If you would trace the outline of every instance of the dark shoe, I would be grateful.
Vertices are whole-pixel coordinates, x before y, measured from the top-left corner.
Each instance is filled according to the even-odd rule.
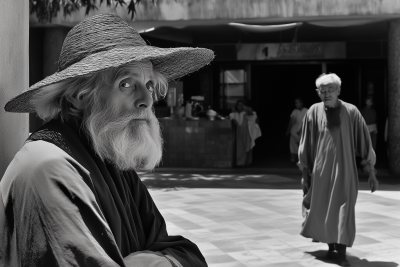
[[[338,265],[341,266],[351,266],[347,259],[345,254],[339,254],[338,257]]]
[[[331,261],[335,259],[335,253],[332,251],[327,251],[326,255],[325,256],[326,259]]]
[[[326,259],[330,260],[334,260],[335,256],[335,252],[334,254],[335,249],[335,245],[333,242],[332,244],[328,244],[329,249],[326,254]]]

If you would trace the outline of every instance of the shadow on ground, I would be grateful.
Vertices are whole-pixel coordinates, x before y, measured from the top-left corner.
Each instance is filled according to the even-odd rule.
[[[177,190],[185,188],[233,188],[256,189],[297,189],[301,190],[301,175],[299,171],[292,172],[286,174],[282,173],[276,174],[266,174],[259,170],[243,169],[238,170],[234,169],[226,171],[204,171],[198,169],[190,171],[172,171],[164,170],[151,173],[139,173],[139,176],[148,188],[158,188],[166,190]],[[400,191],[400,179],[395,177],[377,175],[380,182],[379,190],[384,191]],[[368,177],[362,174],[359,179],[360,190],[368,190]]]
[[[351,266],[356,267],[395,267],[399,266],[398,264],[394,262],[374,261],[369,261],[365,259],[361,259],[357,257],[352,255],[349,253],[347,256],[348,261],[350,262]],[[334,257],[331,259],[327,258],[326,253],[327,255],[327,251],[319,250],[318,251],[308,252],[306,252],[306,253],[315,257],[316,259],[325,263],[333,264],[337,264],[337,255],[338,254],[334,253]]]

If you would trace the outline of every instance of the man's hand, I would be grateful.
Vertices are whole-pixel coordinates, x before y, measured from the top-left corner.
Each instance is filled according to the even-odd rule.
[[[371,193],[376,191],[377,189],[378,191],[379,183],[375,175],[375,171],[374,170],[370,172],[369,176],[368,183],[371,189]]]
[[[146,251],[137,251],[139,252],[132,253],[127,256],[124,258],[124,262],[127,267],[171,267],[172,265],[168,259],[160,252]]]
[[[308,191],[310,187],[310,185],[309,183],[311,179],[310,180],[310,175],[309,171],[307,167],[304,167],[302,171],[303,175],[301,181],[304,194],[304,195],[307,194]]]
[[[304,176],[301,180],[302,186],[302,188],[305,195],[307,193],[309,189],[309,185],[307,177],[305,180]]]

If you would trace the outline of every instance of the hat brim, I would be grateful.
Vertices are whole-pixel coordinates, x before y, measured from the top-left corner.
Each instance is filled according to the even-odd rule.
[[[35,112],[34,108],[30,105],[30,101],[33,95],[39,92],[41,88],[56,83],[63,81],[70,78],[82,76],[104,70],[113,67],[117,67],[133,61],[151,61],[154,69],[163,74],[168,81],[174,80],[195,71],[208,64],[213,60],[214,56],[213,51],[203,48],[189,48],[185,47],[179,48],[161,48],[149,46],[133,46],[131,47],[117,48],[93,54],[86,57],[80,61],[59,72],[53,74],[33,85],[27,90],[8,101],[5,106],[5,111],[9,112],[26,113],[30,113]]]

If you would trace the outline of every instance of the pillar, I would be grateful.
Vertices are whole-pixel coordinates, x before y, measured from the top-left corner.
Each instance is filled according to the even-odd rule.
[[[388,109],[388,129],[389,163],[390,169],[393,174],[400,175],[400,19],[389,21],[388,38]]]
[[[28,135],[28,114],[8,113],[4,112],[4,107],[7,101],[19,93],[28,88],[29,79],[28,64],[29,24],[29,1],[12,1],[0,0],[0,97],[0,180],[3,175],[8,165],[16,153],[22,146]]]

